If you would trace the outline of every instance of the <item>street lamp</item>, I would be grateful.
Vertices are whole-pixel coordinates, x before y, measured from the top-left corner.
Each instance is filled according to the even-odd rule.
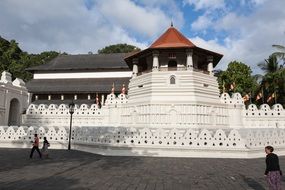
[[[68,150],[72,149],[71,148],[71,137],[72,129],[71,131],[72,127],[72,116],[74,112],[74,109],[75,105],[73,102],[69,104],[69,108],[70,118],[70,124],[69,135]]]

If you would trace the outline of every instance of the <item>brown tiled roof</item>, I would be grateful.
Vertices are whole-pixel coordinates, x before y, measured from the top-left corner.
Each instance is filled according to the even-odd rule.
[[[79,79],[32,79],[31,81],[27,82],[26,86],[29,92],[33,93],[44,94],[50,93],[50,94],[73,93],[97,93],[95,92],[102,93],[110,93],[111,91],[112,85],[114,82],[115,88],[115,92],[117,93],[121,92],[122,86],[124,83],[127,88],[130,78],[126,77],[128,78],[101,78]]]
[[[195,45],[181,33],[175,28],[172,26],[166,30],[167,31],[163,33],[149,48],[173,48],[186,47],[191,48],[195,47]]]

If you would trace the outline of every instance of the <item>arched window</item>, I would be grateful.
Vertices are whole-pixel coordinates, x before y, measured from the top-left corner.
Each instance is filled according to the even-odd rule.
[[[170,84],[176,84],[176,81],[175,76],[171,76],[170,79]]]
[[[20,103],[18,99],[14,98],[10,101],[9,115],[8,122],[8,124],[9,126],[14,125],[19,125],[20,123]]]
[[[177,68],[177,62],[174,60],[170,60],[168,63],[168,68]]]

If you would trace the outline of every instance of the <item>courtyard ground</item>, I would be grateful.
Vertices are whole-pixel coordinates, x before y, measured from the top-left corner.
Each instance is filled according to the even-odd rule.
[[[230,190],[252,189],[259,190],[268,189],[263,175],[265,167],[264,158],[258,159],[216,159],[194,158],[169,158],[147,157],[118,157],[104,156],[77,151],[73,150],[69,151],[65,150],[50,150],[50,159],[39,159],[36,151],[33,159],[29,159],[30,149],[0,149],[0,189],[3,190],[9,189],[14,190],[30,190],[34,189],[38,190],[55,189],[64,190],[87,189],[110,190],[120,189],[137,190],[178,190],[182,189],[213,190],[219,189]],[[281,166],[285,171],[285,157],[280,157],[280,162]],[[283,176],[282,183],[285,189],[285,180]]]

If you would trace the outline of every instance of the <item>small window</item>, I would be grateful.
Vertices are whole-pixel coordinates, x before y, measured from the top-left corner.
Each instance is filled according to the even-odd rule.
[[[171,76],[170,79],[170,84],[175,84],[176,82],[175,76]]]

